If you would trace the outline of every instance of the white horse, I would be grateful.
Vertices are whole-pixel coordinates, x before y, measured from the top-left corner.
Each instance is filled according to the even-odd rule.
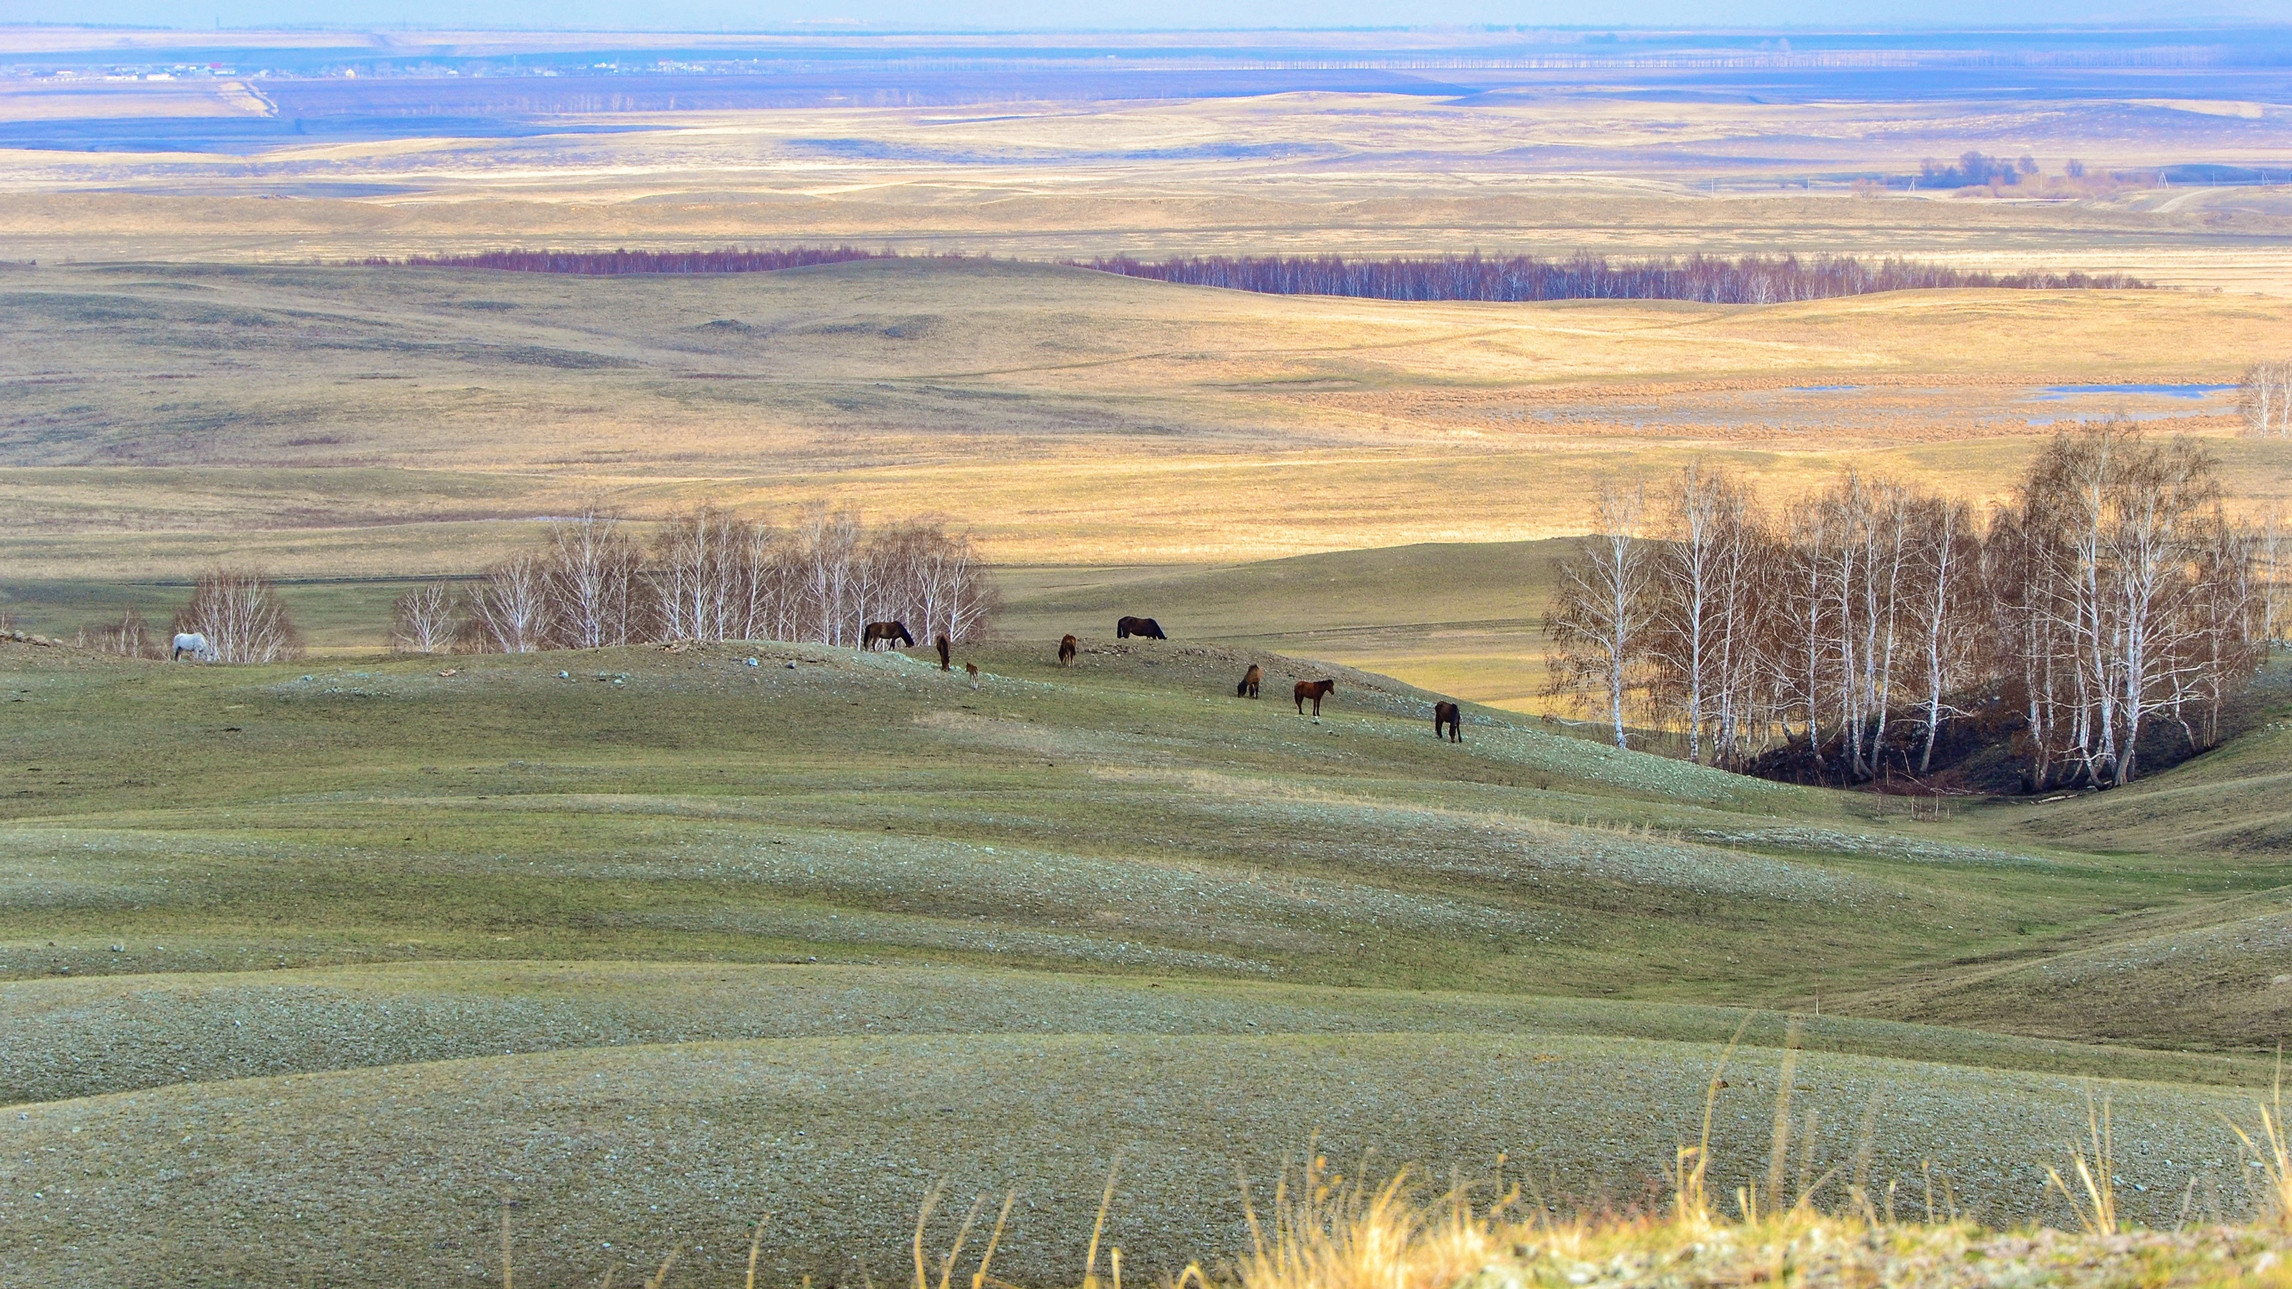
[[[215,660],[217,654],[203,633],[178,633],[173,636],[171,661],[179,661],[185,653],[191,654],[195,661],[207,662]]]

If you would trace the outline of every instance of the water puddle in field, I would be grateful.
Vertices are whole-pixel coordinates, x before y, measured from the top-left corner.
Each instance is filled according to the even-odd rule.
[[[2036,401],[2060,401],[2071,397],[2091,395],[2143,395],[2194,400],[2200,400],[2214,394],[2235,390],[2239,386],[2228,384],[2186,384],[2133,383],[2129,384],[2062,385],[2048,387],[2036,396]]]
[[[2129,422],[2142,423],[2167,420],[2196,418],[2203,414],[2196,412],[2115,412],[2117,413],[2084,415],[2072,414],[2056,417],[2029,418],[2025,423],[2032,428],[2046,428],[2057,424],[2078,425],[2112,422]]]

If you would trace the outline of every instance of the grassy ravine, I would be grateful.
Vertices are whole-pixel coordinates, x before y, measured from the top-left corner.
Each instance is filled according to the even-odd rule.
[[[1699,1134],[1712,1070],[1753,1006],[1712,1119],[1713,1195],[1763,1179],[1778,1094],[1787,1086],[1806,1167],[1921,1196],[1924,1178],[1991,1229],[2077,1222],[2044,1175],[2084,1133],[2088,1094],[2110,1101],[2125,1216],[2155,1226],[2246,1221],[2267,1199],[2227,1122],[2249,1123],[2286,1008],[2272,805],[2285,721],[2127,793],[1907,819],[1866,798],[1764,784],[1606,747],[1535,719],[1471,707],[1461,747],[1431,738],[1427,694],[1366,674],[1223,645],[1106,641],[1085,624],[1081,666],[1059,669],[1042,639],[979,649],[980,687],[912,658],[776,644],[236,668],[148,663],[0,642],[0,1265],[0,1283],[256,1283],[461,1284],[499,1275],[499,1219],[509,1205],[522,1285],[633,1282],[680,1249],[673,1283],[739,1283],[756,1214],[769,1211],[759,1283],[903,1280],[918,1201],[948,1187],[925,1235],[944,1249],[972,1196],[1017,1193],[994,1274],[1027,1285],[1079,1275],[1110,1161],[1123,1160],[1102,1240],[1149,1280],[1252,1247],[1236,1174],[1264,1180],[1313,1139],[1333,1158],[1495,1179],[1566,1212],[1665,1208],[1664,1165]],[[1287,680],[1330,673],[1340,688],[1319,724],[1290,708]],[[1265,701],[1235,699],[1232,682],[1253,659],[1269,672]],[[1805,1053],[1783,1054],[1791,1012]]]

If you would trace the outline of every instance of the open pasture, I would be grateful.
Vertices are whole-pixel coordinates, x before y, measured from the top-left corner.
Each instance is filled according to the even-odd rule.
[[[2041,86],[2046,75],[1874,76],[1851,68],[1734,86],[1714,71],[1668,75],[1625,64],[1542,74],[1480,66],[1471,50],[1444,72],[1315,77],[1202,69],[1162,93],[1125,94],[1116,67],[1077,77],[1070,64],[1046,81],[1005,64],[957,101],[932,102],[932,72],[891,68],[892,98],[757,99],[760,76],[695,87],[667,78],[224,77],[192,83],[0,79],[0,259],[306,260],[537,244],[596,248],[833,240],[1044,259],[1124,253],[1655,253],[1774,251],[1922,256],[1977,267],[2131,272],[2176,285],[2281,292],[2291,211],[2284,187],[2165,184],[2165,171],[2286,168],[2280,63],[2256,79],[2207,69],[2114,78],[2092,63],[2083,84]],[[1906,178],[1969,149],[2036,161],[2043,173],[2014,188],[1910,191]],[[1341,57],[1394,58],[1386,47]]]
[[[906,1223],[936,1177],[969,1194],[1020,1188],[1005,1269],[1025,1283],[1071,1274],[1105,1168],[1124,1152],[1112,1230],[1133,1270],[1242,1243],[1236,1170],[1264,1182],[1317,1132],[1330,1153],[1503,1175],[1561,1200],[1634,1199],[1700,1114],[1702,1090],[1745,1003],[1810,1011],[1795,1096],[1817,1108],[1816,1166],[1850,1165],[1869,1119],[1871,1172],[1918,1212],[1929,1159],[1957,1202],[1997,1222],[2050,1214],[2040,1171],[2079,1128],[2088,1086],[2112,1097],[2129,1206],[2158,1220],[2250,1204],[2220,1113],[2242,1113],[2267,1068],[2249,1029],[2231,1033],[2126,976],[2072,1034],[2001,966],[2133,951],[2160,926],[2228,928],[2275,897],[2275,863],[2064,845],[2082,816],[2120,799],[1962,809],[1939,821],[1879,817],[1880,803],[1737,778],[1606,747],[1535,720],[1469,707],[1463,746],[1433,741],[1421,690],[1237,647],[1109,641],[1098,629],[1069,669],[1039,639],[980,650],[981,687],[911,658],[772,644],[245,668],[143,663],[0,643],[0,708],[14,733],[0,775],[0,1060],[9,1274],[38,1280],[161,1267],[202,1284],[387,1262],[408,1283],[452,1283],[493,1265],[500,1206],[510,1200],[521,1267],[550,1282],[682,1254],[687,1270],[724,1275],[745,1257],[747,1218],[774,1212],[764,1246],[776,1277],[896,1276]],[[1781,1020],[1753,1027],[1720,1103],[1725,1176],[1763,1161]],[[1286,680],[1331,673],[1340,688],[1319,724],[1289,710]],[[1233,699],[1230,682],[1252,660],[1268,670],[1268,700]],[[2292,970],[2292,946],[2246,945],[2254,970]],[[2153,781],[2167,794],[2203,760]]]
[[[576,36],[469,35],[460,52],[308,33],[248,39],[228,74],[157,81],[0,77],[0,615],[53,635],[138,607],[159,626],[193,574],[224,560],[276,573],[313,655],[278,667],[170,665],[0,642],[0,1282],[469,1284],[498,1277],[506,1212],[520,1284],[635,1283],[675,1250],[678,1283],[735,1284],[761,1214],[762,1284],[905,1282],[916,1207],[944,1182],[928,1242],[944,1249],[972,1196],[1017,1196],[994,1271],[1020,1285],[1078,1281],[1100,1186],[1121,1157],[1107,1234],[1136,1279],[1241,1250],[1286,1154],[1512,1185],[1558,1209],[1655,1203],[1738,1033],[1713,1109],[1719,1195],[1761,1172],[1785,1087],[1804,1150],[1782,1166],[1835,1189],[1860,1176],[1899,1216],[2071,1222],[2046,1185],[2099,1098],[2113,1110],[2120,1203],[2139,1222],[2249,1217],[2258,1195],[2223,1118],[2250,1123],[2292,1008],[2281,663],[2222,749],[2114,793],[1941,808],[1766,783],[1615,748],[1535,711],[1553,556],[1601,485],[1713,460],[1789,498],[1854,465],[1986,503],[2059,426],[2120,414],[2205,439],[2240,507],[2292,502],[2292,457],[2235,433],[2233,384],[2249,363],[2292,356],[2292,188],[2184,182],[2286,161],[2278,38],[2130,74],[1966,56],[1871,74],[1865,52],[1731,51],[1727,70],[1464,73],[1502,33],[1341,33],[1333,57],[1447,61],[1235,79],[1261,36],[1224,33],[1159,71],[1124,37],[1084,73],[961,37],[927,54],[1012,65],[928,74],[850,63],[836,101],[801,76],[601,75]],[[469,575],[591,504],[651,523],[707,503],[782,522],[813,500],[970,530],[1008,598],[1001,633],[942,672],[920,658],[778,643],[413,659],[380,652],[389,599],[418,580]],[[1637,302],[1494,305],[1258,296],[1104,276],[1051,262],[1113,254],[1447,254],[1901,254],[1982,269],[2132,272],[2160,290],[1910,292],[1754,308]],[[845,243],[972,255],[718,277],[596,279],[349,265],[376,254]],[[9,59],[195,59],[195,38],[23,31],[0,32]],[[1887,186],[1968,148],[2038,162],[2026,186],[1938,191]],[[340,75],[366,58],[581,59],[545,75]],[[1170,642],[1108,639],[1120,613],[1160,617]],[[1437,697],[1466,699],[1461,746],[1433,737]],[[1337,682],[1319,721],[1290,705],[1293,681]],[[816,54],[808,36],[737,51],[768,61]]]
[[[45,267],[0,276],[0,319],[15,340],[0,359],[11,411],[0,431],[0,608],[31,629],[66,634],[137,604],[159,621],[180,583],[220,559],[264,565],[287,582],[317,650],[360,652],[381,645],[388,597],[411,579],[469,574],[538,534],[538,519],[600,501],[643,521],[708,501],[782,519],[810,499],[849,501],[875,517],[934,513],[971,532],[1006,573],[1018,633],[1057,633],[1048,617],[1113,608],[1114,599],[1034,598],[1037,589],[1147,563],[1180,580],[1132,589],[1192,615],[1186,634],[1345,660],[1509,707],[1532,707],[1543,676],[1534,628],[1549,574],[1489,548],[1577,531],[1603,481],[1661,477],[1698,455],[1740,468],[1771,498],[1812,490],[1848,463],[1985,501],[2000,498],[2032,445],[2064,423],[2122,413],[2208,438],[2241,505],[2292,500],[2292,464],[2272,445],[2233,438],[2233,380],[2252,357],[2292,350],[2292,316],[2272,299],[2179,292],[1918,292],[1752,309],[1663,303],[1431,304],[1243,295],[1035,265],[900,260],[741,276],[596,280],[494,272],[355,268]],[[1291,563],[1237,576],[1211,571],[1298,555],[1428,544],[1447,550],[1360,556],[1328,582]]]
[[[1695,453],[1738,464],[1776,491],[1796,492],[1850,459],[1978,498],[1996,496],[2031,441],[2067,419],[2130,412],[2165,427],[2219,435],[2234,423],[2223,385],[2255,357],[2292,349],[2292,316],[2268,299],[2177,293],[1914,292],[1757,309],[1669,304],[1445,305],[1239,295],[1038,266],[901,261],[717,278],[583,280],[500,273],[357,269],[43,268],[8,274],[0,314],[16,341],[0,361],[14,413],[0,430],[0,510],[12,578],[179,575],[236,551],[287,576],[369,577],[467,571],[501,548],[466,525],[544,516],[598,497],[642,517],[704,500],[767,510],[828,496],[880,513],[938,512],[973,531],[1002,564],[1204,563],[1424,541],[1523,540],[1574,531],[1602,477],[1666,471]],[[2233,486],[2256,501],[2292,493],[2282,462],[2264,446],[2222,441]]]

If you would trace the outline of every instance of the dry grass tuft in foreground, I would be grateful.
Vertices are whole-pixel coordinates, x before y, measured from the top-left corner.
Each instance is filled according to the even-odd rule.
[[[1923,1221],[1898,1221],[1891,1187],[1879,1211],[1858,1168],[1835,1212],[1822,1212],[1814,1202],[1836,1171],[1811,1179],[1803,1162],[1794,1192],[1783,1186],[1792,1144],[1789,1057],[1787,1050],[1767,1185],[1738,1188],[1734,1216],[1721,1214],[1707,1191],[1709,1116],[1701,1142],[1678,1149],[1668,1212],[1558,1214],[1512,1190],[1480,1209],[1461,1185],[1432,1197],[1412,1189],[1405,1173],[1374,1188],[1328,1173],[1325,1159],[1313,1156],[1298,1185],[1277,1188],[1272,1239],[1259,1237],[1250,1255],[1212,1275],[1190,1265],[1173,1287],[1260,1289],[1522,1289],[1528,1286],[1769,1284],[1928,1286],[2125,1285],[2157,1286],[2292,1283],[2292,1142],[2285,1134],[2280,1080],[2254,1131],[2230,1124],[2265,1179],[2266,1211],[2251,1223],[2148,1231],[2123,1228],[2116,1218],[2114,1146],[2106,1100],[2089,1114],[2090,1150],[2070,1148],[2075,1190],[2054,1167],[2045,1171],[2075,1212],[2081,1230],[1994,1231],[1956,1218],[1945,1192],[1943,1213],[1929,1188]],[[1707,1107],[1715,1106],[1721,1076],[1714,1072]]]
[[[1399,1178],[1372,1189],[1325,1175],[1317,1158],[1300,1184],[1277,1201],[1273,1235],[1240,1261],[1210,1274],[1192,1265],[1177,1279],[1179,1289],[1423,1289],[1525,1289],[1529,1286],[1773,1284],[1927,1286],[2135,1285],[2147,1286],[2281,1284],[2292,1280],[2285,1223],[2274,1218],[2253,1224],[2151,1231],[2103,1229],[2080,1204],[2085,1229],[1998,1231],[1946,1217],[1900,1222],[1869,1211],[1822,1214],[1804,1201],[1768,1214],[1747,1205],[1734,1217],[1723,1216],[1682,1191],[1669,1212],[1561,1217],[1530,1207],[1523,1216],[1515,1193],[1481,1212],[1459,1188],[1426,1199]]]
[[[1892,1186],[1875,1202],[1859,1166],[1832,1212],[1815,1204],[1838,1170],[1810,1178],[1811,1150],[1791,1188],[1784,1176],[1794,1141],[1788,1094],[1777,1097],[1773,1159],[1765,1182],[1737,1188],[1733,1215],[1722,1212],[1706,1189],[1710,1124],[1699,1143],[1679,1147],[1667,1207],[1562,1215],[1514,1185],[1487,1203],[1461,1180],[1434,1192],[1407,1168],[1372,1183],[1367,1161],[1349,1177],[1311,1149],[1302,1168],[1283,1171],[1263,1222],[1241,1182],[1252,1248],[1236,1260],[1189,1265],[1158,1289],[1574,1289],[1593,1285],[1704,1286],[1728,1285],[1911,1286],[1956,1289],[1996,1286],[2250,1286],[2292,1284],[2292,1140],[2285,1135],[2280,1082],[2253,1130],[2230,1124],[2265,1181],[2263,1212],[2244,1224],[2141,1231],[2116,1220],[2113,1145],[2106,1099],[2091,1109],[2087,1148],[2069,1147],[2074,1188],[2055,1167],[2043,1170],[2074,1212],[2081,1229],[1992,1230],[1958,1217],[1946,1189],[1938,1197],[1929,1178],[1922,1219],[1898,1220]],[[914,1228],[912,1289],[950,1289],[984,1212],[986,1197],[973,1202],[944,1256],[926,1247],[926,1228],[946,1192],[938,1185],[925,1197]],[[1080,1289],[1122,1289],[1122,1250],[1110,1247],[1102,1278],[1100,1252],[1116,1177],[1110,1172],[1089,1243]],[[970,1289],[1018,1289],[990,1272],[1015,1196],[1007,1193],[968,1282]],[[757,1222],[744,1284],[755,1289],[757,1252],[768,1217]],[[677,1257],[673,1251],[645,1285],[664,1289]],[[509,1228],[504,1217],[503,1282],[511,1289]],[[1709,1106],[1723,1082],[1713,1073]]]

